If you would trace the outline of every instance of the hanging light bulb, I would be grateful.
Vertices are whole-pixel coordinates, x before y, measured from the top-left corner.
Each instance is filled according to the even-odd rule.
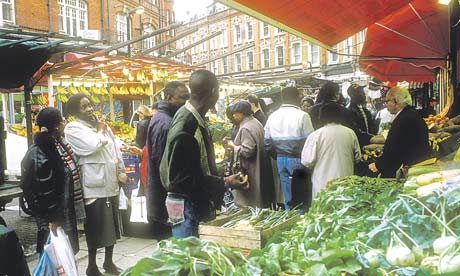
[[[122,70],[123,75],[125,75],[125,76],[129,74],[129,70],[125,65]]]
[[[130,81],[134,81],[134,78],[132,74],[130,72],[128,75],[128,80]]]
[[[450,1],[451,0],[438,0],[438,3],[444,5],[449,5]]]

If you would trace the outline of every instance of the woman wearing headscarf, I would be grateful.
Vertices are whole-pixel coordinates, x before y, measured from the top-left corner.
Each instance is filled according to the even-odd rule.
[[[127,178],[124,169],[121,153],[111,130],[103,121],[98,119],[93,113],[93,104],[89,98],[83,94],[76,94],[69,98],[67,105],[68,114],[74,116],[75,120],[67,125],[64,130],[66,138],[76,155],[80,166],[84,195],[86,214],[85,232],[88,249],[88,266],[86,272],[88,276],[102,275],[97,266],[96,259],[97,248],[105,247],[105,258],[103,266],[104,270],[109,273],[119,274],[122,270],[113,263],[113,251],[116,240],[120,238],[118,208],[119,182],[126,183]]]
[[[22,161],[21,166],[22,173],[21,186],[25,193],[31,192],[24,197],[31,197],[36,206],[28,206],[33,212],[36,219],[38,228],[37,241],[37,251],[41,254],[49,234],[49,230],[61,226],[69,238],[73,250],[75,254],[79,251],[77,223],[83,223],[85,219],[85,212],[82,189],[80,181],[80,173],[74,153],[63,137],[64,123],[60,111],[50,106],[41,110],[37,115],[36,122],[40,129],[34,138],[34,143],[29,149]]]
[[[240,206],[247,206],[268,207],[272,201],[272,196],[274,191],[273,182],[269,160],[264,148],[264,129],[261,123],[256,119],[252,115],[251,105],[246,101],[240,101],[231,106],[231,111],[233,118],[239,125],[239,129],[233,142],[229,142],[229,146],[234,147],[234,154],[239,157],[243,175],[247,174],[250,185],[250,189],[242,191],[234,190],[234,202]]]

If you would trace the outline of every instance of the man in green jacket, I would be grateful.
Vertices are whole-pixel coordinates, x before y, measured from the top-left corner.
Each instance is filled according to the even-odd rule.
[[[226,187],[238,189],[248,189],[247,183],[241,180],[239,175],[224,177],[218,176],[216,166],[212,139],[204,117],[207,111],[215,105],[219,96],[219,87],[217,79],[212,72],[205,70],[196,70],[190,77],[189,84],[191,92],[190,99],[185,105],[178,110],[173,119],[172,125],[168,135],[165,151],[160,166],[160,174],[163,185],[168,193],[166,201],[166,206],[174,238],[184,238],[190,236],[198,236],[198,222],[213,219],[215,215],[215,209],[220,207]]]

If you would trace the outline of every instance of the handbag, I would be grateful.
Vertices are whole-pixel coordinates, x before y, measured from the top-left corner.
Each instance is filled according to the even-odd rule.
[[[148,223],[147,215],[147,211],[146,204],[147,204],[145,196],[138,196],[139,190],[141,188],[137,188],[139,189],[133,190],[133,193],[131,197],[131,209],[130,222],[147,223]]]

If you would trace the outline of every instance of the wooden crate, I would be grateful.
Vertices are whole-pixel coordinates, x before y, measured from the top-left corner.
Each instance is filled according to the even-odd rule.
[[[243,249],[249,250],[252,249],[260,249],[263,247],[276,231],[289,228],[300,219],[300,216],[296,216],[274,227],[264,230],[243,230],[219,227],[240,214],[250,212],[246,207],[238,212],[232,215],[216,219],[207,223],[203,223],[199,225],[199,237],[203,240],[213,241],[221,245]]]

